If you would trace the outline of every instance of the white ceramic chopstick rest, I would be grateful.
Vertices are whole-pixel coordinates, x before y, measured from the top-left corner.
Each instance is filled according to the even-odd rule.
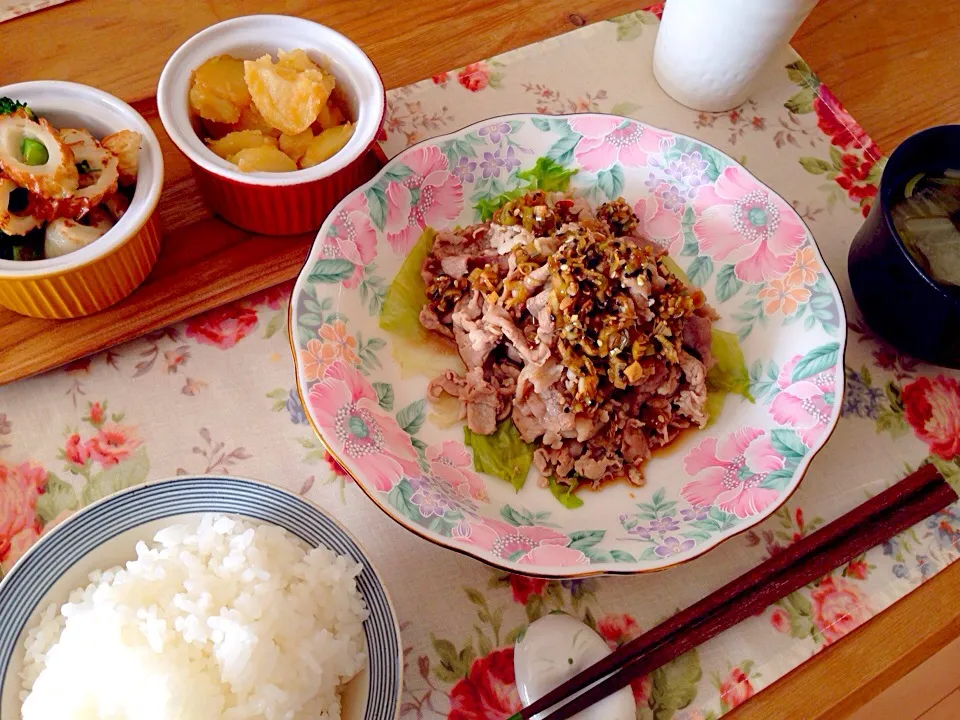
[[[530,625],[515,646],[515,678],[521,701],[527,706],[568,679],[611,653],[603,638],[582,622],[566,614],[557,613],[544,616]],[[636,705],[629,685],[574,716],[571,720],[636,720]],[[534,720],[546,717],[546,713],[540,713]]]

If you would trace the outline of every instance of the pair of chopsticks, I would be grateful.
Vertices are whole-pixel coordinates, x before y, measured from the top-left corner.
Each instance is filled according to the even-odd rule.
[[[527,720],[562,703],[546,720],[565,720],[751,616],[759,614],[771,604],[834,570],[958,500],[958,495],[932,465],[927,464],[848,513],[795,543],[728,584],[621,647],[512,716],[507,720]]]

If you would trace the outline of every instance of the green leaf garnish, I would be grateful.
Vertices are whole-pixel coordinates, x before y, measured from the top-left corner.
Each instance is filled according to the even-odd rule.
[[[722,391],[709,390],[704,408],[704,412],[707,417],[707,423],[705,427],[711,426],[717,419],[722,409],[727,393]]]
[[[663,255],[659,260],[662,265],[663,265],[682,282],[689,287],[696,287],[681,267],[668,255]]]
[[[379,319],[379,325],[382,329],[411,340],[418,340],[424,338],[427,332],[420,323],[419,316],[426,300],[426,287],[420,273],[422,264],[431,251],[437,232],[429,227],[424,229],[420,237],[407,256],[386,292]]]
[[[751,402],[755,401],[749,390],[750,380],[738,339],[735,334],[713,328],[711,331],[712,341],[711,349],[716,361],[715,365],[710,369],[707,375],[707,386],[709,390],[735,393],[743,396]]]
[[[548,193],[554,191],[561,192],[568,190],[571,177],[577,173],[578,169],[567,169],[549,157],[540,157],[531,169],[517,173],[518,179],[530,181],[530,189],[538,189]]]
[[[481,198],[473,207],[479,212],[481,221],[486,222],[490,221],[497,210],[509,201],[521,197],[527,190],[524,188],[517,188],[494,197]]]
[[[569,509],[575,509],[580,507],[585,503],[582,499],[576,496],[573,492],[577,486],[558,483],[553,475],[548,478],[549,488],[554,497],[565,507]]]
[[[547,192],[556,191],[560,192],[568,190],[571,177],[579,171],[575,169],[568,170],[552,159],[547,157],[539,157],[532,168],[516,173],[517,179],[529,181],[526,185],[505,192],[493,197],[482,198],[473,206],[479,213],[482,222],[490,221],[497,210],[508,201],[521,197],[527,192],[538,189]]]
[[[464,426],[464,443],[473,449],[473,464],[476,471],[498,477],[510,483],[518,493],[524,485],[533,457],[534,450],[533,446],[523,441],[512,419],[508,418],[501,422],[494,433],[490,435],[482,435],[472,432],[468,427]]]
[[[753,399],[749,392],[749,376],[736,335],[711,328],[712,340],[712,351],[717,360],[716,365],[708,372],[707,383],[709,391],[704,411],[708,419],[707,426],[713,424],[719,415],[728,392],[734,392],[743,395],[753,403]],[[689,287],[696,287],[680,266],[669,255],[665,255],[659,260],[668,270]]]

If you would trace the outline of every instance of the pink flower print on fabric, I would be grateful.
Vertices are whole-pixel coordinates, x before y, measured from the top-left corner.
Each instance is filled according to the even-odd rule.
[[[768,473],[783,468],[784,460],[776,451],[762,429],[748,427],[737,431],[722,439],[708,438],[687,453],[683,461],[687,473],[700,479],[686,483],[681,490],[681,496],[694,507],[713,505],[740,518],[746,518],[760,513],[781,495],[777,490],[761,486]]]
[[[369,217],[367,201],[364,193],[353,193],[345,205],[339,209],[321,247],[321,257],[337,257],[347,259],[355,265],[354,274],[341,282],[346,287],[355,288],[363,278],[365,269],[376,257],[377,235]]]
[[[791,380],[793,370],[803,356],[797,355],[783,365],[776,381],[780,390],[774,397],[769,408],[770,415],[778,424],[794,428],[802,442],[808,447],[812,447],[821,436],[829,424],[832,415],[835,389],[835,368],[830,368],[810,377],[795,382]]]
[[[650,154],[660,152],[660,142],[665,136],[638,123],[610,116],[594,115],[584,115],[568,120],[569,126],[583,137],[578,141],[574,154],[581,167],[585,170],[595,172],[609,168],[616,164],[632,167],[646,166]]]
[[[409,435],[400,428],[394,419],[381,411],[376,393],[359,371],[340,361],[328,368],[322,381],[312,386],[308,399],[319,429],[326,440],[345,463],[370,480],[379,491],[390,491],[405,475],[412,477],[420,474],[417,456]]]
[[[568,537],[550,528],[539,526],[522,526],[516,527],[504,522],[490,519],[479,521],[469,521],[458,525],[454,532],[454,537],[459,540],[474,545],[490,552],[501,559],[514,561],[518,563],[540,566],[568,566],[589,563],[589,559],[580,551],[566,547],[569,541]]]
[[[692,229],[699,242],[701,252],[718,261],[734,264],[736,276],[742,281],[756,283],[781,276],[792,266],[797,250],[806,238],[806,229],[791,207],[775,194],[767,190],[742,169],[731,165],[723,171],[713,186],[701,187],[694,201],[694,209],[698,219]]]
[[[399,254],[404,254],[413,246],[423,229],[428,226],[443,227],[458,216],[463,206],[463,190],[460,180],[447,169],[447,159],[437,146],[426,146],[412,151],[404,157],[404,163],[413,172],[399,181],[391,181],[386,188],[387,211],[386,216],[387,239],[392,249]]]

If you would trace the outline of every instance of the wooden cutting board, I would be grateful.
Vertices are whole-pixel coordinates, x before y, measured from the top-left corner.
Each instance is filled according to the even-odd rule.
[[[164,3],[130,3],[126,0],[77,0],[0,24],[4,61],[0,65],[0,84],[36,79],[70,80],[97,86],[129,101],[152,96],[163,64],[177,46],[202,28],[226,18],[256,12],[281,12],[303,16],[334,27],[359,43],[381,71],[386,87],[395,88],[431,75],[652,4],[652,0],[523,0],[390,3],[386,13],[380,0],[261,0],[253,10],[245,0],[170,0]],[[148,118],[163,146],[167,183],[159,206],[166,230],[160,262],[143,287],[121,305],[85,319],[57,322],[22,318],[0,308],[0,385],[49,369],[296,276],[310,246],[312,238],[268,238],[248,235],[211,217],[194,186],[186,161],[163,132],[152,99],[132,103]],[[948,121],[960,111],[956,62],[960,49],[955,40],[958,21],[950,3],[932,4],[919,0],[879,3],[874,0],[834,0],[820,5],[794,39],[795,46],[885,151],[922,126]],[[885,99],[911,87],[911,102],[890,105]],[[149,42],[129,28],[161,28]],[[898,40],[878,46],[875,38],[884,33]]]
[[[160,259],[145,283],[126,300],[101,312],[83,318],[61,321],[28,318],[0,307],[0,386],[53,368],[298,276],[316,234],[283,237],[256,236],[214,217],[204,203],[183,158],[161,127],[154,98],[134,103],[134,107],[149,121],[162,145],[167,178],[179,178],[165,187],[159,205],[164,234]],[[368,171],[371,177],[383,165],[380,150],[370,154]]]
[[[130,3],[125,0],[79,0],[2,23],[0,33],[5,60],[0,66],[0,85],[34,79],[70,80],[96,86],[129,101],[150,122],[163,148],[166,184],[159,206],[164,228],[163,248],[157,265],[142,287],[120,304],[84,319],[48,321],[22,317],[0,307],[0,385],[43,372],[298,276],[314,235],[282,238],[251,235],[212,216],[199,195],[185,158],[170,141],[160,123],[154,97],[157,77],[170,54],[192,34],[218,21],[252,12],[281,12],[309,18],[343,31],[370,54],[389,88],[398,87],[445,70],[633,10],[651,0],[591,0],[571,4],[569,0],[511,0],[495,3],[472,1],[456,4],[392,3],[390,12],[380,12],[380,3],[351,0],[263,0],[254,8],[242,0],[216,0],[206,3],[178,0],[161,3]],[[130,28],[161,28],[148,43]],[[380,161],[371,156],[372,171]]]

